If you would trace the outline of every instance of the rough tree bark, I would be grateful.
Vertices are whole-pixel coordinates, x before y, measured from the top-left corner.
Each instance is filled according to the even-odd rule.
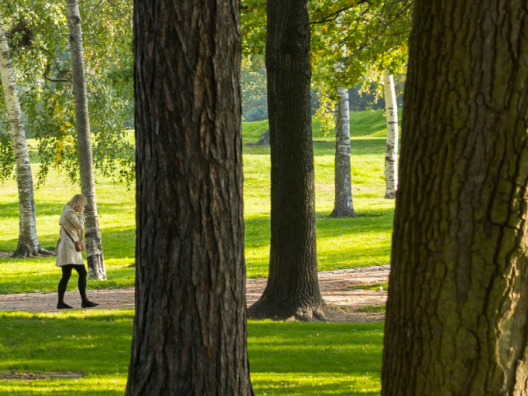
[[[84,63],[82,35],[80,14],[77,0],[66,0],[67,17],[70,31],[69,39],[72,63],[74,97],[75,101],[75,113],[81,184],[81,191],[88,201],[85,213],[85,227],[86,251],[90,277],[92,279],[106,280],[106,272],[102,247],[102,239],[98,221],[93,164],[92,147],[90,133],[90,127]]]
[[[241,41],[239,22],[239,2],[235,0],[134,0],[134,13],[137,187],[136,284],[136,314],[126,395],[252,395],[247,351],[244,243],[240,81]]]
[[[391,396],[463,395],[468,396],[528,395],[528,389],[528,256],[528,132],[528,9],[524,1],[515,2],[504,0],[417,0],[415,6],[405,98],[399,191],[397,195],[383,360],[382,395]]]
[[[356,217],[353,205],[351,179],[350,152],[350,125],[349,100],[348,89],[339,86],[338,91],[339,98],[336,108],[336,143],[335,166],[335,199],[334,208],[329,217]]]
[[[393,199],[396,197],[396,193],[398,186],[397,167],[398,145],[398,117],[396,95],[393,76],[388,71],[384,70],[383,75],[386,107],[387,129],[385,164],[385,171],[386,193],[385,198],[389,199]]]
[[[310,33],[307,0],[294,0],[287,2],[280,0],[267,0],[268,15],[267,26],[266,63],[268,79],[268,105],[270,129],[271,168],[271,246],[268,284],[262,296],[248,311],[249,317],[260,318],[268,317],[285,318],[294,316],[308,320],[314,316],[323,317],[322,309],[324,304],[319,290],[317,269],[314,192],[314,175],[310,104],[310,83],[311,77],[310,54]]]
[[[19,202],[19,210],[20,216],[18,245],[12,257],[34,257],[40,254],[51,255],[49,251],[42,248],[38,241],[36,229],[36,218],[32,175],[26,141],[22,112],[19,101],[11,55],[2,21],[2,16],[0,13],[0,72],[13,143],[16,166],[16,174]]]

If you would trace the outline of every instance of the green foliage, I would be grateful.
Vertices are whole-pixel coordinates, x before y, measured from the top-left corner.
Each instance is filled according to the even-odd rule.
[[[241,0],[240,10],[241,12],[241,24],[242,38],[243,54],[247,56],[264,55],[264,52],[266,40],[266,25],[267,21],[266,2],[265,0]]]
[[[4,181],[14,174],[14,162],[15,161],[13,144],[11,135],[9,133],[5,132],[0,129],[0,183]],[[5,123],[1,125],[2,127]]]
[[[258,121],[268,119],[267,104],[267,82],[266,71],[264,63],[264,59],[260,56],[244,57],[242,61],[241,77],[242,111],[242,119],[245,121]]]
[[[315,85],[322,84],[324,92],[335,92],[338,86],[352,87],[361,82],[379,82],[382,70],[387,69],[394,73],[405,70],[407,58],[407,38],[410,31],[412,0],[383,0],[350,2],[344,0],[330,2],[326,0],[312,0],[312,46],[314,79]]]
[[[360,0],[356,1],[344,0],[310,0],[312,51],[314,79],[315,87],[324,82],[326,86],[336,89],[339,85],[351,87],[364,80],[377,81],[380,72],[387,67],[393,74],[405,69],[407,54],[407,39],[410,29],[413,0]],[[261,0],[242,0],[241,9],[241,24],[244,54],[248,56],[264,54],[266,35],[266,2]],[[345,48],[347,54],[342,54]]]
[[[394,74],[405,72],[407,57],[407,40],[411,24],[411,12],[413,0],[384,0],[351,2],[343,0],[330,2],[326,0],[312,0],[312,32],[313,84],[318,90],[320,95],[327,104],[320,107],[317,114],[324,122],[324,130],[334,127],[334,111],[333,104],[337,99],[337,90],[338,86],[351,87],[361,84],[363,92],[373,93],[376,98],[382,96],[382,72],[386,69]]]
[[[134,312],[130,310],[92,310],[42,314],[20,313],[0,313],[0,372],[12,371],[25,372],[49,372],[66,371],[81,372],[85,375],[80,379],[17,381],[0,381],[0,394],[14,396],[25,396],[45,394],[54,396],[87,395],[122,395],[126,384]],[[257,395],[317,395],[324,394],[373,396],[379,394],[383,328],[383,323],[361,324],[297,323],[293,322],[250,322],[248,324],[248,342],[252,381]]]
[[[312,88],[317,94],[321,102],[316,114],[322,121],[323,132],[328,133],[334,126],[334,104],[337,99],[337,90],[338,86],[351,87],[361,85],[361,91],[373,94],[376,99],[382,96],[381,74],[385,68],[394,74],[405,72],[407,57],[407,41],[410,31],[413,0],[360,0],[356,1],[342,0],[310,0],[311,23]],[[241,17],[243,44],[244,53],[248,56],[265,54],[265,33],[266,15],[265,2],[257,0],[243,1]]]
[[[13,49],[13,58],[22,109],[25,115],[25,128],[29,136],[37,138],[39,156],[41,163],[37,177],[40,185],[44,182],[51,169],[63,171],[72,182],[78,181],[79,169],[77,155],[73,96],[69,55],[68,27],[65,15],[65,1],[22,0],[0,4],[10,39],[10,44]],[[132,4],[125,0],[116,0],[109,2],[87,0],[80,3],[85,54],[85,65],[91,126],[94,143],[93,147],[95,168],[103,175],[130,183],[134,177],[134,149],[125,138],[125,121],[131,119],[133,109],[132,36]],[[0,105],[0,121],[6,118],[3,101]],[[0,163],[6,169],[10,165],[2,156]]]

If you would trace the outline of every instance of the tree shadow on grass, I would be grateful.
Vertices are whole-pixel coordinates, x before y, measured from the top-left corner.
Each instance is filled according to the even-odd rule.
[[[297,323],[267,322],[250,322],[248,327],[252,376],[255,389],[261,393],[290,395],[317,394],[327,393],[339,395],[370,395],[379,394],[382,343],[383,339],[383,324],[360,324]]]
[[[13,387],[7,382],[0,382],[0,393],[12,395],[114,395],[123,394],[129,361],[133,316],[133,310],[100,311],[94,310],[52,314],[0,313],[2,349],[1,371],[15,370],[24,372],[77,371],[84,373],[84,378],[78,381],[66,380],[44,380],[31,383],[19,382]],[[379,395],[383,323],[359,324],[344,324],[277,322],[248,322],[248,341],[253,383],[257,392],[278,395],[315,395],[326,393],[337,395]]]

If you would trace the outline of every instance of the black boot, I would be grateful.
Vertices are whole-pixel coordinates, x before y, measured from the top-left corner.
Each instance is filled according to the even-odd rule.
[[[90,308],[98,306],[100,304],[92,302],[88,300],[86,300],[81,303],[82,308]]]
[[[62,301],[59,301],[57,305],[57,309],[71,309],[74,307],[70,306]]]

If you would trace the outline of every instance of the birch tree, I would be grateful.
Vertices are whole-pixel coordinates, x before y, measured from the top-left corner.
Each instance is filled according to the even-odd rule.
[[[385,198],[392,199],[396,197],[396,193],[398,186],[397,166],[398,148],[398,111],[396,98],[396,94],[393,76],[386,70],[384,70],[383,75],[386,108],[387,128],[386,153],[385,156],[385,175],[386,191]]]
[[[15,164],[19,203],[19,211],[20,215],[18,244],[13,257],[32,257],[42,254],[52,254],[40,246],[37,236],[36,227],[36,217],[32,174],[26,141],[22,112],[18,96],[12,59],[3,25],[2,13],[0,16],[0,72],[12,138],[15,157]]]
[[[336,108],[336,129],[335,172],[335,199],[334,208],[329,217],[357,217],[353,208],[351,178],[350,151],[350,134],[349,105],[348,90],[343,87],[338,87],[338,100]]]
[[[396,204],[384,345],[381,395],[386,396],[524,396],[528,394],[528,221],[528,9],[526,1],[493,0],[416,0],[409,49],[409,63],[405,89],[399,188]]]
[[[87,94],[84,66],[81,21],[77,0],[66,0],[66,7],[68,23],[70,31],[69,36],[73,77],[73,86],[75,105],[75,114],[80,171],[81,187],[81,192],[87,199],[87,205],[85,213],[86,221],[86,248],[90,279],[106,280],[106,272],[102,247],[102,239],[98,221],[92,151]]]
[[[68,34],[69,28],[63,0],[52,1],[36,0],[18,0],[14,2],[0,2],[13,60],[17,67],[17,84],[19,88],[21,105],[24,110],[26,133],[36,139],[40,166],[34,175],[35,183],[44,184],[49,170],[54,169],[67,176],[71,183],[79,183],[80,177],[75,124],[74,100]],[[134,177],[134,146],[124,137],[128,128],[125,123],[133,118],[132,17],[132,4],[126,0],[113,0],[100,2],[87,1],[79,4],[83,20],[84,63],[89,106],[91,139],[95,172],[116,181],[130,183]],[[0,149],[0,178],[12,171],[13,165],[5,160],[8,154]]]
[[[336,107],[335,118],[336,147],[335,154],[335,195],[334,208],[329,217],[356,217],[353,207],[351,179],[350,154],[350,126],[349,97],[348,90],[341,85],[337,89],[338,98]],[[342,52],[342,56],[346,57],[346,45],[341,45],[337,50]],[[342,62],[336,62],[336,72],[344,68]],[[339,21],[337,26],[341,27],[341,22]]]

